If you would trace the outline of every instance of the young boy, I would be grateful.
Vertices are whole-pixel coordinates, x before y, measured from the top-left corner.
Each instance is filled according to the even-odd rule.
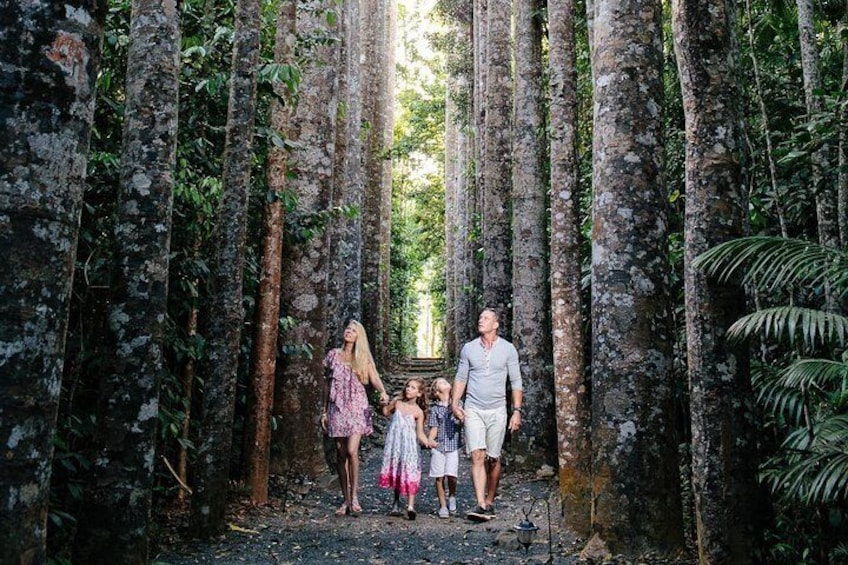
[[[428,427],[428,437],[432,440],[436,440],[437,446],[431,450],[431,460],[429,476],[435,479],[435,484],[440,506],[438,514],[440,518],[447,518],[451,515],[456,513],[456,500],[455,496],[457,483],[460,441],[460,425],[453,415],[450,406],[451,385],[445,378],[436,378],[431,385],[431,397],[433,401],[429,410]],[[446,498],[445,477],[447,477],[447,496]]]

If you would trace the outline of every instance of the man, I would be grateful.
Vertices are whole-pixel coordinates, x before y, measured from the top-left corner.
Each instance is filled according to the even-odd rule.
[[[492,308],[486,308],[480,314],[478,321],[479,337],[465,344],[461,350],[452,395],[451,405],[453,413],[465,426],[466,448],[471,458],[471,477],[478,506],[467,514],[468,518],[475,521],[486,521],[494,518],[494,501],[501,472],[500,454],[507,427],[506,380],[508,376],[511,385],[513,411],[508,424],[508,429],[515,432],[520,427],[523,393],[517,350],[510,342],[498,336],[498,315]],[[460,403],[465,395],[464,409]]]

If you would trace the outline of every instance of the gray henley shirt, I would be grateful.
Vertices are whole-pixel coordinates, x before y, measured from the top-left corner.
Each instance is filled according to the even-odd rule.
[[[455,378],[456,382],[466,382],[466,393],[465,406],[482,410],[506,408],[506,380],[508,376],[512,390],[523,390],[517,349],[508,341],[498,336],[490,350],[486,350],[480,337],[464,344],[461,350]]]

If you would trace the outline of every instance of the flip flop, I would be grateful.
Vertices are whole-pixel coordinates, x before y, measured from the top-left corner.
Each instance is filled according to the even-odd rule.
[[[350,510],[346,503],[344,504],[343,504],[335,511],[335,515],[339,516],[343,516],[349,514]]]
[[[358,516],[360,515],[362,511],[362,507],[359,505],[358,501],[353,501],[350,507],[350,514],[354,516]]]

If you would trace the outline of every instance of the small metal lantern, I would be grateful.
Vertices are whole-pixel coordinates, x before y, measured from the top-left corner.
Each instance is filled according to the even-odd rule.
[[[549,501],[545,498],[534,497],[528,510],[522,508],[523,518],[517,525],[512,527],[517,533],[517,537],[520,544],[524,546],[526,554],[534,540],[537,533],[540,528],[529,519],[529,516],[532,512],[536,502],[540,501],[544,502],[547,510],[548,532],[548,549],[549,557],[546,563],[553,565],[553,553],[551,523],[550,508]]]
[[[529,520],[525,513],[524,519],[518,524],[512,527],[516,530],[519,543],[523,545],[526,553],[533,542],[539,529],[533,522]]]

